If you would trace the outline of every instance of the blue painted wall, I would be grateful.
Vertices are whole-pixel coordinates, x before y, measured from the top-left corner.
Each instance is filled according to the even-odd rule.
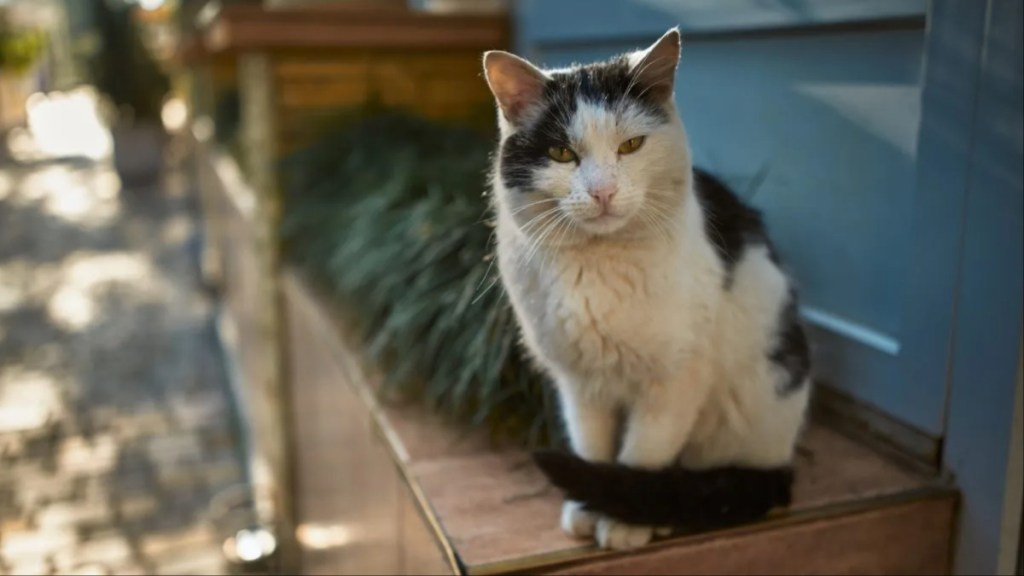
[[[959,573],[991,573],[995,570],[1015,384],[1022,333],[1022,271],[1024,256],[1022,171],[1021,0],[773,0],[520,0],[515,3],[517,50],[534,61],[554,66],[600,58],[647,45],[672,25],[680,25],[684,38],[676,95],[699,164],[719,174],[764,212],[784,259],[802,286],[805,302],[804,316],[814,328],[817,365],[825,382],[944,442],[944,465],[955,473],[963,489],[964,504],[956,563]]]
[[[1024,119],[1024,103],[1024,46],[1024,10],[1019,0],[990,0],[987,5],[982,56],[978,70],[978,91],[970,157],[966,201],[963,206],[964,227],[951,366],[952,377],[945,458],[946,465],[954,471],[965,496],[961,514],[956,570],[963,574],[995,574],[999,542],[1022,329],[1024,281]]]
[[[929,316],[908,318],[908,301],[919,297],[904,290],[910,282],[909,252],[925,238],[955,251],[959,237],[958,206],[946,202],[932,209],[948,217],[922,229],[908,225],[932,196],[919,193],[918,178],[923,86],[928,66],[925,59],[927,2],[822,1],[806,2],[608,0],[544,2],[529,0],[517,4],[519,48],[535,60],[551,66],[597,59],[645,45],[676,23],[685,33],[677,83],[677,99],[698,164],[718,174],[763,211],[783,259],[793,271],[803,292],[804,316],[813,328],[819,378],[859,399],[883,409],[936,438],[943,431],[945,382],[909,377],[906,350]],[[947,252],[929,273],[955,278],[955,259]],[[952,320],[948,317],[927,329],[948,335]],[[918,369],[942,369],[942,358],[931,356]],[[946,284],[942,298],[951,303],[953,286]]]

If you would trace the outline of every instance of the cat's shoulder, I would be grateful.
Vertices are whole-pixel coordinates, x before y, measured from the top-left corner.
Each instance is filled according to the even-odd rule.
[[[730,274],[749,246],[765,246],[772,260],[777,263],[776,253],[768,235],[761,212],[745,202],[721,180],[706,170],[694,167],[694,190],[704,214],[704,227],[706,236]]]

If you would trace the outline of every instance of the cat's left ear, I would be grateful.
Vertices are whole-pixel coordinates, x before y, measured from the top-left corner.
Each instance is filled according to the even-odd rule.
[[[640,86],[659,101],[668,100],[672,96],[674,89],[675,72],[679,62],[681,41],[678,26],[667,31],[661,38],[645,50],[635,54],[631,59],[634,63],[632,67],[632,72]]]

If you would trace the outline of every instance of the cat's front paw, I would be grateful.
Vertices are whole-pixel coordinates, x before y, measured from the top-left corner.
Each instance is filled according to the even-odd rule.
[[[592,512],[583,509],[582,503],[570,500],[566,500],[563,504],[561,520],[561,524],[563,531],[573,536],[583,538],[588,538],[594,535],[599,516]]]
[[[653,537],[654,529],[649,526],[640,526],[630,525],[606,518],[599,518],[596,527],[596,541],[601,548],[619,550],[637,548],[648,544]]]

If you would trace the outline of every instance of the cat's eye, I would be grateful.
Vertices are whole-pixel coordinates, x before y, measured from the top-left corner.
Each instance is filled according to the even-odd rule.
[[[548,149],[548,156],[557,162],[564,163],[570,162],[576,160],[576,154],[570,149],[564,146],[553,146]]]
[[[622,142],[618,148],[618,153],[623,155],[630,154],[638,150],[643,144],[645,140],[645,136],[637,136]]]

